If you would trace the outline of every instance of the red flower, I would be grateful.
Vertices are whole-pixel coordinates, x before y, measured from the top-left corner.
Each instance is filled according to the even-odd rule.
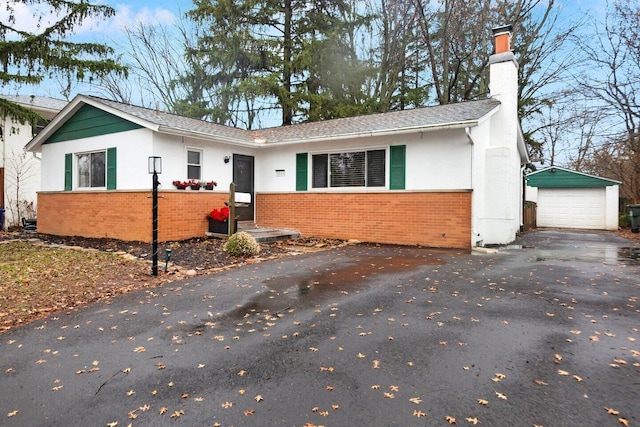
[[[176,188],[180,189],[184,189],[188,187],[189,187],[190,183],[187,181],[184,182],[182,181],[177,180],[172,182],[173,185],[177,187]]]
[[[225,206],[219,209],[213,209],[210,214],[209,216],[214,220],[219,221],[226,221],[229,217],[229,208]]]

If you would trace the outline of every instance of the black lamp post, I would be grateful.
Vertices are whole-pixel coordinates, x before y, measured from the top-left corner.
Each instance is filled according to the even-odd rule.
[[[152,262],[152,276],[158,276],[158,184],[159,186],[158,176],[162,171],[162,161],[161,157],[153,156],[148,157],[148,170],[151,175],[152,173],[152,190],[153,188],[152,197],[152,251],[153,255]]]

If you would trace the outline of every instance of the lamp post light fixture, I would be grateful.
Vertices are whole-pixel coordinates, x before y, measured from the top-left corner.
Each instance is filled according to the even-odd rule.
[[[168,248],[166,249],[165,250],[165,270],[164,268],[165,274],[168,270],[168,263],[169,265],[172,250]]]
[[[162,171],[162,158],[157,156],[150,156],[148,159],[148,173],[152,175],[152,251],[153,255],[152,262],[152,275],[157,277],[158,273],[158,184],[159,186],[158,176]]]

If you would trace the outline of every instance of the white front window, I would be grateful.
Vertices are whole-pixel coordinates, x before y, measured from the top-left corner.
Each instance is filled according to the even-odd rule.
[[[343,187],[385,187],[385,160],[386,154],[385,149],[356,152],[352,152],[325,154],[316,154],[312,156],[312,188]]]
[[[86,153],[77,155],[78,187],[81,188],[105,187],[106,179],[106,170],[105,166],[106,154],[105,150],[100,152]]]

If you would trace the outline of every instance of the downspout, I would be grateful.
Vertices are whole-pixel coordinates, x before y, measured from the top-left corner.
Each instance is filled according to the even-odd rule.
[[[520,232],[524,231],[524,209],[526,201],[525,199],[526,195],[525,191],[526,189],[526,178],[524,172],[527,165],[525,164],[521,164],[520,174],[520,178],[521,184],[520,191],[521,201],[522,201],[519,214],[520,216]]]
[[[481,246],[480,233],[477,232],[476,228],[475,213],[474,211],[475,205],[473,201],[476,198],[473,184],[474,170],[474,149],[475,143],[471,135],[470,127],[468,126],[464,128],[466,136],[469,141],[471,145],[470,160],[470,183],[472,194],[472,212],[472,246]]]

